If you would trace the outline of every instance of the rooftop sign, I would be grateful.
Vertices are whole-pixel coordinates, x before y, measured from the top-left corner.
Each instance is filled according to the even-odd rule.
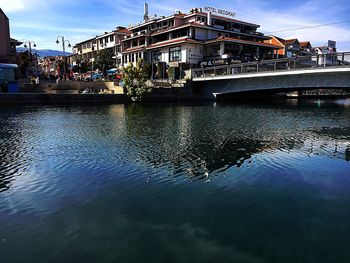
[[[219,9],[212,7],[204,7],[204,11],[206,12],[210,12],[218,14],[223,15],[234,17],[235,17],[236,14],[233,12],[221,9]]]

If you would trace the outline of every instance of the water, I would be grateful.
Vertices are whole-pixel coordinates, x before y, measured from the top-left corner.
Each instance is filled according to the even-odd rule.
[[[0,107],[0,262],[329,262],[350,262],[350,100],[328,102],[314,101],[304,103],[293,101],[281,104],[259,105],[249,104],[157,105],[119,105],[88,107],[32,107]]]

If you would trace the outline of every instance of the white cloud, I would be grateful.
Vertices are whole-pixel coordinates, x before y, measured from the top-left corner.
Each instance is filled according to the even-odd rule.
[[[26,5],[24,0],[1,0],[1,7],[5,13],[9,13],[23,9],[24,9]]]

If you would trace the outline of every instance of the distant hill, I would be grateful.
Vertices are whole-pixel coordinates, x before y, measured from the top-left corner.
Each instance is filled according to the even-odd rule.
[[[40,50],[32,49],[33,54],[34,53],[37,52],[37,53],[40,57],[55,56],[61,56],[63,55],[63,51],[53,50],[48,49],[44,49]],[[28,50],[28,48],[20,47],[18,47],[17,50],[17,52],[23,52]],[[68,52],[65,52],[66,56],[70,55],[73,53]]]

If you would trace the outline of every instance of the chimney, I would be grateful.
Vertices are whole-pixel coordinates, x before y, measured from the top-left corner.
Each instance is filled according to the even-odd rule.
[[[212,12],[208,11],[207,16],[207,25],[210,26],[212,25],[212,18],[211,13]]]
[[[148,12],[148,5],[146,2],[144,5],[144,20],[146,23],[149,19]]]

